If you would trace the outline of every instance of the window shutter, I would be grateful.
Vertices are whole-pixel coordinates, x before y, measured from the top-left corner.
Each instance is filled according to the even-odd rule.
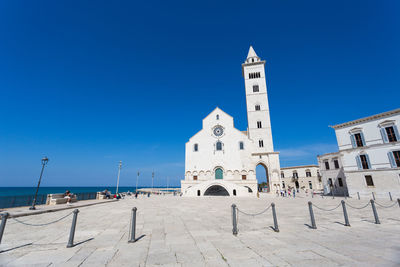
[[[386,154],[388,154],[389,160],[392,168],[396,168],[397,167],[396,164],[393,154],[394,153],[390,151]]]
[[[356,147],[356,143],[355,138],[353,134],[350,135],[352,146],[354,149]]]
[[[359,170],[363,169],[362,168],[361,160],[358,154],[356,157],[356,159],[357,165]]]
[[[397,128],[396,125],[393,125],[393,128],[396,136],[396,140],[399,141],[400,141],[400,136]]]
[[[362,131],[361,133],[360,131],[360,134],[362,141],[364,147],[366,144],[365,139]]]
[[[365,154],[368,166],[369,170],[370,169],[372,168],[369,158],[368,154]]]
[[[380,130],[382,138],[384,142],[384,143],[388,143],[388,139],[386,131],[384,127],[383,126]]]

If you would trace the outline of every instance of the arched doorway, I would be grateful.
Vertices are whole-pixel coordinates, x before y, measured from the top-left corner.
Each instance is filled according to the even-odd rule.
[[[227,190],[223,187],[219,185],[212,185],[205,191],[204,196],[229,196],[229,194]]]
[[[259,163],[256,167],[255,173],[256,171],[256,176],[258,184],[258,191],[263,192],[270,192],[270,186],[268,174],[268,170],[266,166],[262,163]]]

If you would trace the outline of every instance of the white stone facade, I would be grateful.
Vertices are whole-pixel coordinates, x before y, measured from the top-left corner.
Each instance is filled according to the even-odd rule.
[[[341,160],[339,151],[334,153],[329,153],[322,155],[318,155],[318,161],[321,175],[324,192],[327,195],[332,194],[338,196],[347,196],[348,192],[346,178]]]
[[[244,77],[247,107],[248,131],[241,131],[235,128],[233,118],[218,107],[203,120],[202,130],[189,139],[185,148],[185,179],[181,181],[181,189],[184,196],[198,196],[223,194],[233,196],[257,196],[257,190],[256,167],[260,164],[265,167],[267,174],[267,182],[271,193],[281,188],[279,153],[274,151],[272,137],[264,66],[266,61],[261,61],[251,46],[246,61],[242,65],[242,72]]]
[[[354,196],[358,192],[362,195],[371,196],[372,193],[379,196],[387,196],[390,191],[393,197],[400,197],[400,137],[398,129],[400,126],[400,109],[396,109],[391,111],[333,126],[336,134],[339,150],[338,157],[342,165],[343,171],[347,186],[349,195]],[[321,165],[321,172],[325,166]],[[322,161],[324,156],[319,156]]]
[[[319,172],[319,167],[316,165],[304,165],[306,166],[286,167],[281,169],[282,189],[286,190],[295,188],[301,190],[310,192],[312,191],[317,192],[322,190],[322,181]]]

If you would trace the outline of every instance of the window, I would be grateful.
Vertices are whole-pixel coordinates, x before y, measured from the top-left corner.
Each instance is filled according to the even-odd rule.
[[[242,175],[242,180],[246,180],[247,178],[247,176],[246,175]]]
[[[215,179],[223,179],[223,170],[221,168],[217,168],[215,171]]]
[[[388,127],[385,128],[389,143],[390,142],[396,142],[397,140],[396,133],[395,135],[394,127],[392,126]]]
[[[197,196],[200,196],[201,195],[200,190],[197,190]]]
[[[217,113],[216,118],[216,120],[219,120],[219,115]]]
[[[396,142],[400,140],[400,136],[398,131],[396,125],[392,124],[392,125],[384,127],[383,126],[380,130],[384,143],[392,142]]]
[[[338,183],[340,187],[343,187],[343,182],[342,178],[338,178]]]
[[[255,105],[255,110],[258,111],[260,110],[260,105]]]
[[[312,183],[313,182],[309,181],[309,189],[312,189]]]
[[[259,140],[259,147],[263,147],[263,140]]]
[[[239,142],[239,148],[240,150],[244,150],[244,144],[241,140],[241,142]]]
[[[253,73],[249,73],[249,79],[260,78],[261,77],[260,72],[257,72]]]
[[[359,157],[359,161],[360,159],[362,169],[369,169],[370,167],[368,156],[364,154],[365,155],[360,155]]]
[[[197,152],[198,150],[198,144],[194,144],[194,151]]]
[[[367,186],[374,186],[373,180],[371,175],[365,175],[365,179]]]
[[[339,169],[339,163],[337,159],[335,159],[334,162],[335,169]]]
[[[262,122],[261,121],[257,121],[257,128],[262,128]]]
[[[259,85],[253,85],[253,92],[259,92]]]
[[[281,172],[281,178],[284,178],[284,172]]]
[[[222,149],[222,142],[218,141],[216,144],[216,149],[217,151],[221,151]]]
[[[282,188],[285,188],[285,183],[286,182],[282,181]]]
[[[233,189],[233,195],[236,196],[236,189]]]
[[[311,171],[307,170],[309,171],[306,171],[306,177],[311,177]]]
[[[363,135],[360,131],[360,133],[356,133],[352,135],[351,134],[351,139],[352,145],[354,148],[357,147],[363,147],[365,145]]]
[[[400,167],[400,151],[391,151],[393,152],[388,152],[389,159],[391,164],[392,168]]]
[[[197,174],[196,176],[193,176],[193,180],[197,180],[198,178]]]
[[[323,162],[325,163],[325,169],[328,170],[330,169],[329,164],[329,162],[327,161]]]
[[[329,178],[328,180],[328,184],[331,188],[333,185],[332,178]]]
[[[298,178],[298,174],[297,171],[293,171],[293,178]]]

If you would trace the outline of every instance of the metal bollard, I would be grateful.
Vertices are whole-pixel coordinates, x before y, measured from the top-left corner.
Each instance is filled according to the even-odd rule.
[[[345,226],[350,226],[350,225],[348,217],[347,210],[345,205],[345,201],[343,199],[341,202],[343,210],[344,217],[345,221]]]
[[[312,205],[312,204],[311,200],[310,202],[308,202],[309,209],[311,221],[312,227],[310,228],[314,229],[317,229],[314,216]]]
[[[390,191],[389,193],[390,201],[393,201],[392,196]]]
[[[375,205],[374,200],[370,199],[372,200],[370,200],[371,204],[375,219],[375,224],[380,224],[380,223],[377,211]]]
[[[275,208],[275,204],[273,203],[271,203],[273,217],[274,223],[274,230],[275,232],[279,232],[279,228],[278,225],[276,212]]]
[[[360,196],[359,192],[357,192],[358,198],[358,200],[360,200]]]
[[[67,246],[67,248],[70,248],[74,246],[74,238],[76,226],[77,218],[79,211],[80,210],[76,209],[73,212],[73,218],[70,233],[69,240]]]
[[[238,231],[237,227],[236,212],[236,205],[234,204],[232,204],[232,218],[233,228],[232,232],[233,230],[233,235],[237,235]]]
[[[375,195],[373,191],[372,194],[373,200],[377,200],[375,198]]]
[[[9,216],[9,213],[3,213],[1,216],[0,234],[0,245],[1,243],[2,237],[4,232],[7,220]]]
[[[136,242],[135,234],[136,228],[136,213],[137,209],[135,206],[133,209],[132,207],[132,211],[131,226],[131,235],[129,241],[128,239],[128,243],[132,243]]]

